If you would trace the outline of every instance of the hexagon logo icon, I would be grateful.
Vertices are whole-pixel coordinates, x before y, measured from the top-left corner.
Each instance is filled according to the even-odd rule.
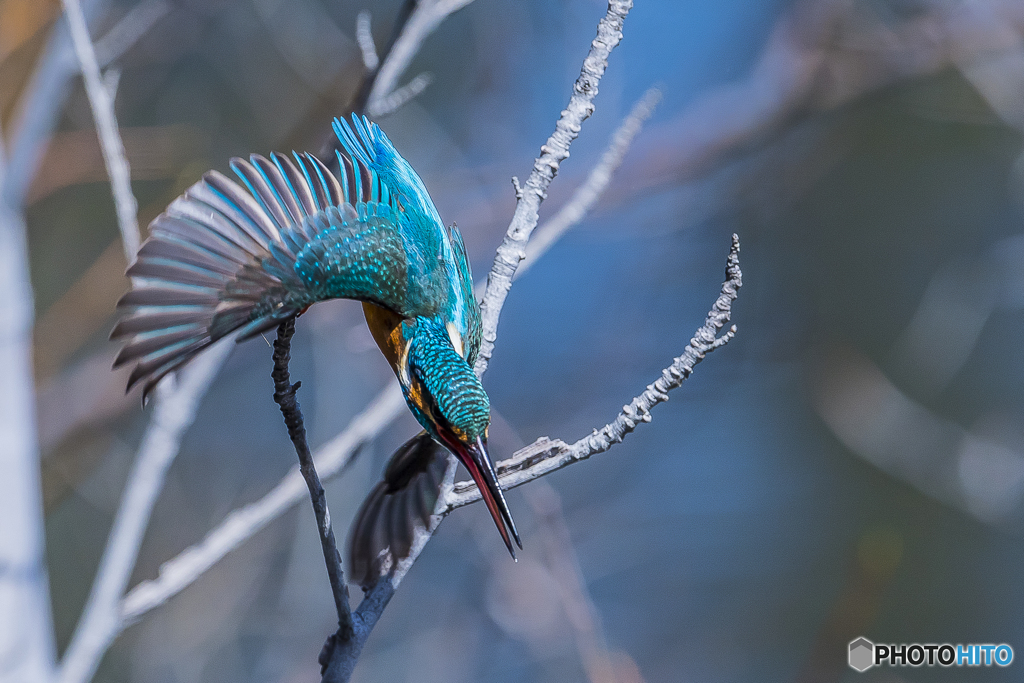
[[[848,662],[850,667],[859,672],[863,672],[872,667],[874,663],[873,656],[874,644],[870,641],[863,637],[860,637],[849,643]]]

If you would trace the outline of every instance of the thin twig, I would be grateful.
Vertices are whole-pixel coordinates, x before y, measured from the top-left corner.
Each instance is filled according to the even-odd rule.
[[[0,520],[0,613],[0,660],[5,680],[47,682],[52,679],[55,655],[46,563],[34,386],[32,374],[32,351],[33,301],[24,215],[0,196],[0,287],[4,293],[0,300]],[[9,171],[0,142],[0,184]]]
[[[112,63],[128,50],[160,20],[172,9],[165,0],[145,0],[135,6],[112,28],[94,43],[95,54],[99,65],[104,66]]]
[[[348,588],[344,580],[340,554],[338,550],[325,493],[308,446],[302,413],[295,394],[301,383],[291,384],[289,375],[290,347],[295,328],[295,318],[289,318],[278,327],[277,337],[273,345],[274,368],[272,372],[275,387],[274,400],[280,407],[291,440],[299,460],[299,469],[306,483],[316,519],[323,553],[339,621],[339,637],[345,640],[351,637],[353,627]]]
[[[483,323],[483,337],[475,368],[478,375],[483,375],[494,349],[500,312],[512,283],[512,279],[519,264],[525,256],[526,246],[538,221],[540,204],[546,198],[547,188],[557,173],[560,163],[568,157],[570,144],[578,135],[582,124],[594,111],[593,101],[597,94],[600,80],[607,66],[608,56],[622,38],[622,24],[632,5],[632,0],[609,0],[608,12],[598,25],[598,30],[580,74],[574,85],[570,101],[557,122],[555,131],[541,148],[541,154],[535,161],[534,168],[522,189],[513,218],[502,243],[498,249],[489,275],[487,288],[481,304],[481,312]]]
[[[413,99],[427,88],[433,80],[433,76],[428,71],[418,75],[407,84],[395,90],[380,100],[375,101],[371,113],[375,117],[383,117],[399,109]]]
[[[600,429],[570,445],[543,437],[515,453],[512,458],[497,463],[496,469],[502,489],[514,488],[572,464],[608,450],[641,424],[651,421],[650,408],[669,399],[668,392],[680,386],[692,373],[694,368],[706,355],[728,343],[737,331],[734,325],[721,336],[717,335],[730,319],[732,303],[736,298],[743,279],[739,265],[739,240],[734,234],[727,262],[726,277],[719,296],[709,312],[703,325],[698,329],[680,357],[676,358],[646,390],[626,405],[615,419]],[[481,499],[480,492],[470,482],[459,482],[447,500],[445,514]]]
[[[419,4],[418,0],[405,0],[399,10],[392,28],[391,36],[382,53],[383,57],[379,59],[376,68],[367,70],[349,107],[351,111],[362,115],[367,107],[371,92],[374,88],[383,62],[387,62],[390,58],[393,49],[401,36],[405,33],[409,20]]]
[[[401,32],[386,52],[385,56],[373,78],[365,100],[366,111],[372,117],[381,116],[388,111],[387,105],[389,98],[398,88],[397,83],[424,41],[448,16],[471,3],[474,0],[421,0],[417,2],[407,2],[403,11],[410,6],[414,7]]]
[[[129,264],[134,262],[141,240],[137,217],[138,206],[131,189],[130,170],[114,111],[113,94],[105,85],[79,0],[62,0],[76,54],[80,63],[86,92],[90,103],[100,141],[105,165],[109,176],[126,258]]]

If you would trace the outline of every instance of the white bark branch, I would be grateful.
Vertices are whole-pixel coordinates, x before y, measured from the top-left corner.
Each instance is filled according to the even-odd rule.
[[[526,255],[526,246],[538,221],[540,204],[546,197],[547,188],[557,173],[560,163],[569,156],[569,147],[578,135],[582,124],[594,111],[593,101],[598,91],[598,84],[606,69],[608,56],[621,39],[623,22],[632,6],[632,0],[610,0],[607,13],[600,23],[566,109],[561,114],[553,134],[541,148],[541,154],[535,161],[534,168],[521,192],[514,215],[503,242],[497,251],[481,306],[483,322],[483,339],[475,368],[478,376],[484,373],[493,351],[500,312],[512,283],[512,279],[519,264]]]
[[[433,76],[427,71],[418,75],[407,84],[395,90],[373,104],[372,115],[378,117],[383,117],[397,110],[413,99],[427,88],[433,80]]]
[[[576,191],[571,199],[550,219],[538,228],[526,247],[524,260],[519,266],[513,277],[519,277],[536,257],[537,253],[543,253],[569,229],[577,224],[588,214],[608,185],[614,172],[620,165],[633,140],[654,110],[661,98],[661,91],[651,87],[634,106],[615,132],[611,143],[604,153],[598,165],[594,167],[583,184]],[[521,187],[517,195],[521,195]]]
[[[197,545],[188,548],[162,565],[156,579],[141,582],[125,596],[120,605],[122,628],[139,619],[143,614],[160,605],[189,585],[228,553],[243,543],[292,506],[304,500],[309,495],[296,465],[270,492],[257,501],[233,511]],[[404,400],[397,382],[392,382],[363,412],[356,416],[345,430],[317,451],[314,458],[317,470],[324,480],[339,473],[359,448],[379,435],[402,411]]]
[[[36,425],[32,354],[33,297],[29,275],[28,253],[23,215],[0,195],[0,289],[4,294],[0,299],[0,521],[0,682],[45,681],[52,679],[55,654],[45,554],[43,513]],[[5,155],[0,141],[0,187],[7,171]]]
[[[743,281],[738,261],[739,247],[738,237],[734,235],[721,292],[702,325],[679,357],[663,370],[661,376],[628,404],[612,422],[570,445],[543,437],[515,453],[512,458],[498,463],[496,469],[501,486],[505,490],[516,487],[607,450],[621,441],[640,424],[651,421],[650,408],[669,399],[668,392],[680,386],[690,375],[697,364],[709,353],[726,344],[735,334],[735,325],[719,338],[718,334],[730,318],[732,304]],[[458,482],[448,497],[444,514],[481,499],[479,491],[472,482]]]
[[[470,4],[474,0],[420,0],[400,35],[381,64],[368,97],[366,111],[372,117],[379,117],[395,108],[388,109],[389,98],[397,88],[398,81],[426,38],[452,13]],[[426,82],[419,88],[426,87]]]
[[[371,71],[377,68],[379,64],[379,60],[371,29],[371,16],[369,11],[363,10],[357,16],[355,37],[362,54],[363,62],[366,69]]]
[[[91,680],[104,654],[123,627],[120,611],[120,603],[136,561],[153,508],[163,487],[167,471],[178,453],[183,436],[194,420],[198,406],[233,346],[234,334],[216,344],[176,376],[177,382],[166,380],[158,386],[156,406],[133,466],[88,599],[58,672],[60,683],[84,683]],[[100,73],[98,60],[78,0],[64,0],[72,41],[81,66],[86,90],[93,113],[104,159],[111,182],[125,254],[129,263],[134,260],[141,240],[137,219],[137,203],[131,189],[130,173],[113,106],[118,73],[109,71],[106,78]],[[150,3],[149,7],[121,24],[125,28],[111,39],[108,50],[126,49],[134,37],[141,36],[166,10]]]
[[[138,206],[131,189],[130,170],[114,111],[113,94],[105,85],[79,0],[62,0],[76,54],[80,63],[86,92],[93,112],[105,165],[110,179],[124,251],[129,264],[134,262],[141,240],[137,217]]]

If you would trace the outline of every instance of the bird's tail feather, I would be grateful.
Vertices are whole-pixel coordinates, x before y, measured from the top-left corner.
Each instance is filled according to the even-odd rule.
[[[423,431],[402,445],[392,456],[382,481],[375,486],[365,500],[355,518],[349,536],[349,558],[348,569],[350,580],[364,588],[368,588],[410,554],[417,532],[427,528],[436,506],[448,461],[448,451]]]

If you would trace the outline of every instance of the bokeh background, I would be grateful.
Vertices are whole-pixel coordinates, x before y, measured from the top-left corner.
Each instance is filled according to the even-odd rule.
[[[861,634],[876,642],[1009,643],[1024,655],[1024,509],[1024,161],[1024,4],[1017,0],[638,0],[601,84],[595,110],[554,183],[541,216],[552,214],[584,179],[633,103],[653,84],[664,97],[595,210],[513,287],[486,383],[495,411],[491,450],[499,458],[542,435],[573,441],[606,422],[679,354],[717,295],[731,233],[740,234],[745,285],[734,310],[737,339],[708,358],[646,425],[613,450],[508,495],[526,545],[518,565],[510,562],[484,509],[474,506],[449,517],[405,581],[367,645],[354,680],[369,681],[1020,681],[1024,661],[1005,669],[904,668],[857,674],[846,667],[846,643]],[[58,647],[66,646],[85,599],[148,414],[110,368],[114,301],[127,288],[115,214],[87,99],[77,79],[28,193],[27,217],[37,320],[34,349],[51,594]],[[370,9],[378,45],[385,43],[401,3],[339,0],[167,0],[167,13],[121,57],[116,106],[144,225],[205,170],[252,151],[319,149],[364,75],[354,31],[358,11]],[[434,77],[426,92],[379,123],[424,179],[443,217],[461,226],[477,276],[485,274],[515,205],[510,176],[525,177],[567,98],[605,5],[598,0],[477,0],[451,17],[426,41],[402,82],[425,70]],[[117,639],[94,680],[151,682],[316,681],[317,655],[335,620],[311,510],[305,503],[293,509]],[[258,339],[237,347],[206,397],[160,497],[131,583],[154,577],[161,563],[199,540],[231,510],[260,497],[288,471],[295,459],[271,396],[270,349]],[[292,366],[314,447],[335,435],[392,377],[351,301],[320,304],[300,320]],[[55,0],[1,0],[0,5],[0,118],[12,121],[61,11]],[[326,488],[341,533],[392,450],[418,428],[405,415]],[[87,2],[97,37],[133,8],[129,0]]]

